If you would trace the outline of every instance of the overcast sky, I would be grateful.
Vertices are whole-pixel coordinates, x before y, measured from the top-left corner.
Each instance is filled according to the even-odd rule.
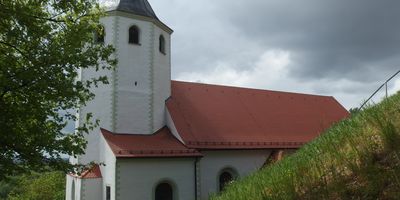
[[[172,38],[172,77],[176,80],[190,81],[274,90],[308,93],[333,96],[347,108],[357,107],[383,82],[400,68],[400,0],[332,0],[328,1],[318,0],[204,0],[200,1],[182,0],[149,0],[159,18],[175,31]],[[389,92],[393,93],[400,88],[400,78],[389,84]]]

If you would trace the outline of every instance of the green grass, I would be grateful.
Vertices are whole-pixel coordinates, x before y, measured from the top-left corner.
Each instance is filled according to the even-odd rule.
[[[218,196],[212,197],[213,200],[257,200],[280,199],[400,199],[400,94],[396,94],[377,105],[371,106],[363,111],[333,126],[321,136],[303,147],[296,153],[243,179],[229,185],[226,191]]]

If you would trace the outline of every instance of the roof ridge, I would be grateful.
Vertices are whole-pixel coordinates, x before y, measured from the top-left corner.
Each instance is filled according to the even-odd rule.
[[[170,80],[173,82],[180,84],[185,84],[198,85],[219,87],[233,89],[253,90],[257,91],[270,92],[287,94],[296,95],[303,95],[313,97],[326,98],[330,98],[335,99],[333,96],[325,95],[312,94],[308,93],[295,92],[291,92],[276,90],[263,89],[247,87],[237,86],[225,85],[206,83],[195,82],[176,80]]]

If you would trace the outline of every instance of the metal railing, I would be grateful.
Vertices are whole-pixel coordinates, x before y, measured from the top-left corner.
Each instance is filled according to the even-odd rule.
[[[388,96],[388,83],[395,77],[399,74],[400,74],[400,70],[398,71],[383,83],[371,96],[357,109],[360,110],[375,96],[381,89],[385,87],[385,98],[389,97]]]

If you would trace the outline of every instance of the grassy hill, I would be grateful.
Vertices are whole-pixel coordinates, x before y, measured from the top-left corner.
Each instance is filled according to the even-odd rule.
[[[339,123],[328,130],[321,136],[312,142],[306,145],[296,153],[271,166],[265,168],[241,180],[232,183],[225,192],[211,199],[214,200],[255,200],[278,199],[400,199],[400,93],[385,100],[379,104],[368,108]]]

